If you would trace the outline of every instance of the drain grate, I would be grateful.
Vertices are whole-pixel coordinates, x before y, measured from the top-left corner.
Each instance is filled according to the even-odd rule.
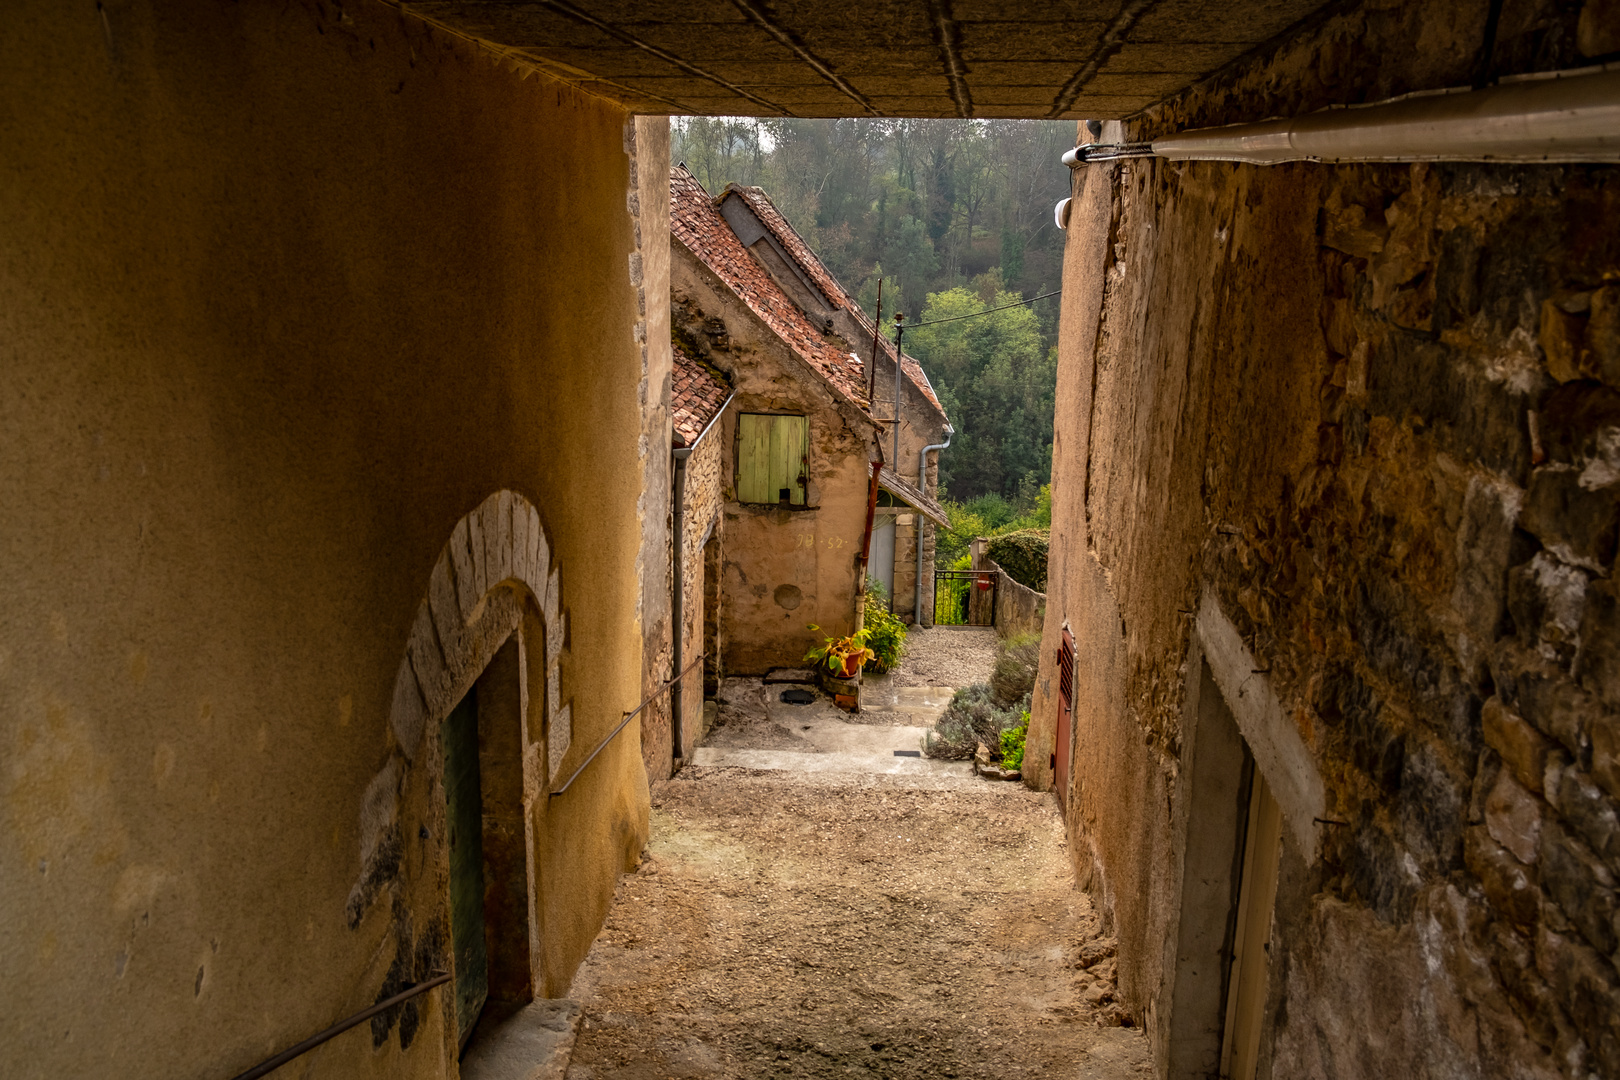
[[[780,695],[780,700],[785,703],[797,705],[807,705],[814,702],[815,696],[811,691],[795,688],[783,691]]]
[[[920,751],[912,750],[896,750],[892,752],[894,756],[899,757],[920,758]]]

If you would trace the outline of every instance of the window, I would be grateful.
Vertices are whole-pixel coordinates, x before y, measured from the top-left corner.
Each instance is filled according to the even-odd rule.
[[[808,476],[808,422],[804,415],[739,414],[738,439],[737,500],[744,503],[806,505]]]

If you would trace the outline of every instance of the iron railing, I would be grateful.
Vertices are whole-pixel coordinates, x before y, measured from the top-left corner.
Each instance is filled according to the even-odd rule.
[[[560,787],[549,792],[550,797],[556,797],[565,793],[571,785],[595,759],[624,729],[631,720],[649,705],[678,682],[705,658],[701,652],[679,673],[661,685],[650,695],[631,711],[627,712],[619,724],[597,746]]]
[[[338,1022],[313,1036],[235,1076],[231,1080],[257,1080],[334,1037],[371,1018],[412,998],[451,980],[452,974],[444,972]]]
[[[934,622],[936,626],[994,626],[1000,574],[994,571],[954,570],[937,570],[934,574]]]

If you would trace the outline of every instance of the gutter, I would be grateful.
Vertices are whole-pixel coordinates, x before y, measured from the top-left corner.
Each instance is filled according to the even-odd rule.
[[[1147,142],[1081,145],[1064,154],[1063,162],[1073,168],[1090,163],[1139,157],[1240,162],[1263,165],[1295,161],[1358,162],[1461,161],[1546,164],[1584,162],[1620,163],[1620,66],[1619,62],[1566,71],[1509,77],[1481,90],[1466,87],[1416,93],[1369,105],[1337,106],[1299,117],[1186,131]]]
[[[918,625],[925,625],[922,620],[922,587],[924,552],[924,540],[921,516],[920,512],[916,536],[916,587],[914,613],[914,622]],[[919,452],[919,489],[926,491],[926,480],[927,456],[930,451],[942,451],[949,447],[955,429],[947,427],[945,443],[924,446]]]
[[[672,671],[680,673],[672,676],[671,695],[672,717],[671,721],[672,761],[679,762],[683,757],[683,698],[682,687],[685,671],[682,666],[684,654],[684,543],[686,462],[699,443],[718,422],[736,396],[734,391],[722,404],[709,423],[688,446],[673,449],[674,470],[672,504],[672,640]]]

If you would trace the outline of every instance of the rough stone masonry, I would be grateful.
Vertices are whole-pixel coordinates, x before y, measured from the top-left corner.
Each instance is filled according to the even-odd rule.
[[[1615,894],[1620,865],[1620,594],[1614,578],[1620,493],[1620,175],[1599,166],[1221,164],[1145,161],[1081,172],[1070,229],[1055,453],[1054,546],[1043,666],[1027,776],[1046,786],[1058,687],[1054,659],[1064,627],[1076,636],[1074,783],[1063,796],[1075,865],[1119,933],[1121,993],[1166,1055],[1163,1034],[1176,961],[1161,945],[1178,925],[1176,801],[1185,797],[1184,694],[1196,611],[1209,588],[1308,748],[1326,792],[1312,853],[1285,848],[1270,954],[1260,1076],[1620,1076],[1620,924]],[[1487,4],[1368,4],[1325,17],[1259,57],[1137,118],[1129,139],[1473,82],[1479,76]],[[1575,68],[1618,49],[1612,3],[1506,3],[1486,76]]]

